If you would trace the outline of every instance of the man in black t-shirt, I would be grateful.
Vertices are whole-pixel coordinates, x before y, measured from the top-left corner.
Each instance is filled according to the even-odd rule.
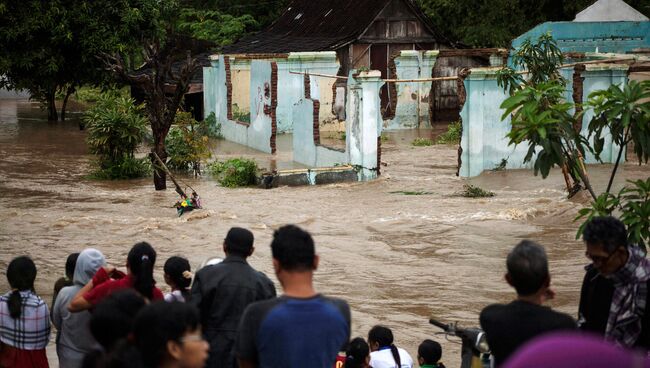
[[[538,336],[551,331],[576,329],[576,322],[568,315],[554,311],[542,305],[547,300],[553,298],[554,293],[550,288],[550,278],[547,257],[543,247],[533,241],[523,240],[509,254],[507,258],[507,273],[504,278],[517,292],[517,299],[507,305],[495,304],[485,307],[480,315],[480,324],[486,335],[487,341],[494,357],[496,366],[503,364],[510,355],[526,342]]]

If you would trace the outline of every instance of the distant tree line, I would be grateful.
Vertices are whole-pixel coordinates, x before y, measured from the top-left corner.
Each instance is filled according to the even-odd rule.
[[[537,25],[549,21],[570,21],[574,19],[576,14],[593,4],[596,0],[416,0],[440,32],[451,40],[472,47],[509,47],[512,40]],[[626,0],[627,3],[645,15],[650,17],[650,0]]]

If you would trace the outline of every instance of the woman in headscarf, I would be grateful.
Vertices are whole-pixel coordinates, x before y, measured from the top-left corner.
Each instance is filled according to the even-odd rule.
[[[73,297],[89,282],[99,269],[106,264],[104,255],[98,250],[89,248],[81,252],[78,256],[72,279],[74,285],[62,288],[56,299],[52,313],[52,321],[58,330],[56,342],[60,367],[79,368],[85,355],[95,349],[97,344],[88,327],[91,315],[87,310],[77,313],[72,313],[68,310],[68,306]]]

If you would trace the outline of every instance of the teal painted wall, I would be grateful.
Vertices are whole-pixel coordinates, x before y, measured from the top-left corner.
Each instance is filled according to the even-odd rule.
[[[508,145],[509,140],[506,136],[511,130],[510,116],[501,121],[503,110],[499,108],[508,95],[497,85],[495,68],[478,68],[471,70],[471,74],[466,78],[464,83],[467,95],[466,101],[461,111],[463,131],[461,142],[462,154],[459,175],[463,177],[471,177],[479,175],[486,170],[491,170],[501,163],[502,159],[507,159],[506,169],[528,168],[532,168],[532,161],[524,165],[523,160],[529,147],[525,142],[517,146]],[[583,86],[583,101],[586,101],[591,92],[608,88],[612,84],[624,84],[628,81],[626,76],[627,65],[599,64],[587,65],[582,75],[584,79]],[[612,163],[615,159],[620,147],[613,144],[610,136],[606,134],[604,147],[601,157],[603,162]],[[581,133],[586,136],[588,123],[593,114],[590,110],[584,113]],[[572,102],[572,84],[570,81],[566,91],[567,101]],[[588,155],[584,158],[587,163],[596,163],[595,157]],[[572,71],[563,70],[563,75],[571,81]]]
[[[650,21],[643,22],[547,22],[539,25],[513,40],[512,45],[513,50],[519,48],[526,39],[536,40],[541,35],[549,31],[557,41],[558,45],[563,52],[594,52],[597,48],[599,52],[624,53],[640,48],[650,48]]]

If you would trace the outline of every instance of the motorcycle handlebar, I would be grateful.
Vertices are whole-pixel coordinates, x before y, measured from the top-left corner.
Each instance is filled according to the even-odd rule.
[[[440,328],[446,332],[448,332],[450,329],[450,325],[440,322],[433,318],[429,318],[429,323]]]

